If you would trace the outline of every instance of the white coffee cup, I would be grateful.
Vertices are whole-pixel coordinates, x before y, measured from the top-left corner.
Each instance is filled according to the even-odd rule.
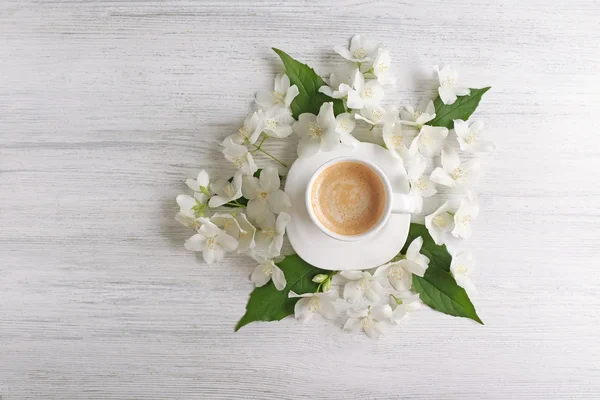
[[[408,194],[394,193],[389,179],[381,169],[371,161],[361,158],[346,156],[330,160],[319,167],[311,177],[307,186],[305,194],[305,201],[309,216],[316,226],[329,236],[335,239],[343,241],[360,241],[372,237],[386,224],[389,219],[391,214],[405,214],[413,212],[415,207],[413,199]],[[342,162],[352,162],[361,164],[367,167],[377,175],[384,187],[385,199],[385,206],[380,218],[375,225],[368,230],[359,234],[351,235],[344,235],[333,231],[324,226],[318,218],[313,208],[312,201],[312,191],[316,180],[321,173],[329,167]]]

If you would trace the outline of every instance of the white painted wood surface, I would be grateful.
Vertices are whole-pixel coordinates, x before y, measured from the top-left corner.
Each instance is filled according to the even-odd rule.
[[[1,399],[291,399],[314,398],[365,399],[583,399],[600,397],[600,275],[598,256],[600,233],[600,128],[597,115],[600,102],[600,6],[597,1],[421,1],[417,2],[172,1],[1,1],[0,6],[0,395]],[[392,99],[398,102],[431,94],[430,65],[451,62],[470,86],[492,85],[477,115],[486,119],[499,150],[488,159],[488,172],[480,184],[482,211],[472,243],[480,264],[475,277],[481,292],[474,300],[486,327],[426,310],[415,315],[411,322],[377,341],[345,333],[331,323],[296,324],[294,320],[249,325],[234,335],[233,326],[245,310],[252,261],[234,256],[222,265],[207,266],[181,246],[189,233],[174,221],[176,194],[184,190],[183,180],[205,167],[214,175],[231,171],[217,151],[217,142],[241,123],[256,91],[267,88],[280,68],[270,46],[280,47],[322,71],[337,60],[330,47],[345,43],[353,33],[364,33],[390,46],[400,82]],[[290,144],[273,150],[291,162],[295,150]]]

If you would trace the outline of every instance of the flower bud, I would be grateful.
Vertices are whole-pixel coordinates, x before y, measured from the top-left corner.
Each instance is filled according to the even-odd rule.
[[[322,287],[322,291],[324,292],[328,292],[331,288],[331,279],[327,279],[323,284]]]
[[[325,281],[328,277],[328,275],[324,274],[318,274],[312,278],[312,281],[316,283],[321,283]]]

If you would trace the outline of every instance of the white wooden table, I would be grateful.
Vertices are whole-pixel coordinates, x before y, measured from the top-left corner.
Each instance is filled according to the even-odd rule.
[[[600,231],[600,124],[600,4],[596,1],[458,1],[381,2],[207,1],[1,1],[0,6],[0,398],[5,399],[293,399],[314,398],[365,399],[579,399],[600,397],[600,270],[598,262]],[[472,244],[480,263],[475,279],[481,292],[474,300],[485,326],[426,310],[415,315],[410,323],[377,341],[345,333],[332,323],[296,324],[295,320],[250,325],[233,334],[252,286],[248,279],[253,264],[249,258],[231,257],[221,265],[208,266],[181,246],[189,232],[174,221],[176,194],[185,190],[183,181],[204,167],[215,175],[232,171],[217,151],[217,143],[241,123],[256,91],[267,88],[281,68],[270,46],[281,48],[321,70],[339,60],[330,49],[356,33],[364,33],[390,46],[400,81],[392,101],[414,100],[431,93],[430,65],[452,63],[473,88],[491,84],[477,115],[486,119],[499,150],[488,159],[488,172],[480,183],[482,210]],[[293,145],[273,149],[289,161],[294,159]]]

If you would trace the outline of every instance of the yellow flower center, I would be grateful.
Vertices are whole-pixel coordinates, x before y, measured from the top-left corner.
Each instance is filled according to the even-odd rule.
[[[446,83],[450,86],[455,86],[456,82],[456,79],[453,77],[450,76],[446,78]]]
[[[368,317],[363,317],[360,324],[361,328],[366,329],[371,328],[373,325],[373,321]]]
[[[419,178],[416,182],[416,186],[419,190],[423,191],[426,190],[427,186],[427,183],[421,178]]]
[[[272,266],[268,263],[262,265],[262,269],[261,269],[263,273],[267,276],[271,276],[272,274]]]
[[[465,143],[470,144],[474,143],[475,142],[479,139],[479,134],[475,132],[471,132],[464,138]]]
[[[249,131],[247,125],[243,124],[238,130],[239,135],[245,139],[247,139],[249,136]]]
[[[360,59],[364,58],[366,55],[366,51],[365,49],[361,47],[354,51],[353,54],[355,58]]]
[[[256,198],[262,202],[264,202],[268,199],[269,193],[265,191],[263,191],[259,189],[257,194]]]
[[[315,122],[310,122],[308,126],[309,134],[311,137],[316,138],[320,137],[322,135],[323,131],[321,127]]]
[[[217,246],[217,241],[216,237],[211,237],[206,240],[205,247],[210,250],[215,250]]]
[[[374,97],[374,93],[372,89],[373,88],[365,88],[367,89],[363,90],[362,97],[365,98],[370,99]]]
[[[436,215],[432,220],[432,221],[435,225],[439,227],[443,227],[446,226],[446,222],[445,218],[441,215]]]
[[[401,280],[406,274],[406,272],[402,267],[398,266],[394,266],[389,269],[388,277],[392,280]]]
[[[274,130],[278,127],[279,123],[273,119],[267,119],[265,122],[265,128],[269,130]]]
[[[309,301],[308,306],[309,311],[313,312],[311,313],[315,313],[319,310],[320,304],[320,298],[319,300],[318,296],[312,296]]]
[[[229,197],[233,197],[235,193],[235,191],[232,185],[233,184],[227,184],[223,189],[225,194]]]
[[[401,135],[395,135],[391,137],[391,142],[394,147],[399,148],[405,147],[404,143],[403,142],[403,136]]]
[[[263,229],[262,232],[265,237],[266,238],[270,239],[274,237],[275,237],[276,233],[274,229],[270,228],[266,228],[268,229]]]
[[[233,228],[233,222],[229,219],[228,219],[224,222],[223,227],[226,230],[231,228],[232,226]]]
[[[238,156],[233,158],[233,163],[235,164],[237,168],[242,168],[244,165],[246,161],[246,155],[241,155],[243,156]]]
[[[467,226],[471,223],[472,219],[470,215],[465,215],[467,216],[462,217],[461,221],[463,225]]]
[[[273,97],[275,98],[276,102],[280,103],[284,103],[284,93],[277,91],[273,91]]]
[[[468,272],[468,270],[466,266],[465,265],[461,265],[453,269],[454,270],[453,275],[466,275]]]
[[[467,176],[466,172],[461,168],[459,166],[452,171],[451,176],[453,180],[458,180],[466,178]]]

